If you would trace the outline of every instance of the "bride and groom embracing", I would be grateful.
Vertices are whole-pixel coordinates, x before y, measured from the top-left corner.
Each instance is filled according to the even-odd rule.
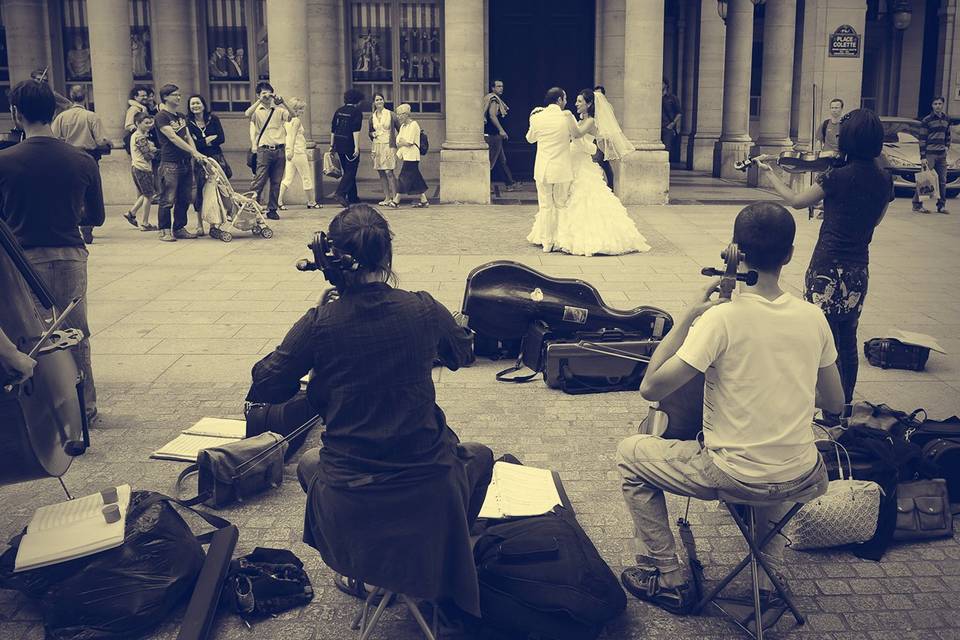
[[[618,159],[635,149],[622,132],[611,107],[602,93],[586,89],[577,94],[576,103],[579,121],[565,107],[567,103],[566,93],[555,86],[547,91],[543,107],[538,107],[531,112],[527,141],[537,145],[534,171],[539,207],[528,241],[542,246],[544,252],[558,251],[579,255],[616,255],[650,249],[620,201],[607,186],[601,167],[592,160],[598,149],[606,160]]]

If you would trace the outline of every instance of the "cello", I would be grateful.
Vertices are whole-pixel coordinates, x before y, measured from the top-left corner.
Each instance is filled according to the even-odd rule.
[[[75,329],[57,330],[71,307],[55,317],[52,325],[47,328],[38,311],[30,292],[48,309],[55,307],[53,297],[26,257],[7,224],[0,219],[0,291],[4,291],[4,302],[0,307],[0,327],[19,350],[37,359],[32,378],[18,384],[11,384],[15,376],[0,368],[0,467],[0,486],[48,477],[60,477],[67,471],[74,457],[83,453],[90,444],[83,402],[83,382],[73,357],[68,351],[82,339],[82,333]]]

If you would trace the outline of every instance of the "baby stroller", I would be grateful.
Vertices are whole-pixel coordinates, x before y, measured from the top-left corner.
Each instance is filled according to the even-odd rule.
[[[206,179],[203,189],[202,214],[203,218],[210,226],[209,233],[210,237],[226,242],[232,241],[234,233],[242,231],[249,231],[266,239],[273,237],[273,231],[267,224],[262,207],[257,200],[255,192],[237,193],[233,188],[219,163],[214,158],[206,157],[203,162]]]

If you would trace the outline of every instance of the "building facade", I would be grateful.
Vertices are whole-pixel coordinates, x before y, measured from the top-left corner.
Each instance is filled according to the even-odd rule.
[[[960,115],[960,24],[957,0],[0,0],[0,129],[10,129],[5,91],[36,69],[47,68],[52,86],[64,94],[75,83],[87,87],[88,99],[119,149],[128,94],[133,85],[158,86],[170,82],[207,98],[226,126],[228,157],[241,178],[250,129],[243,115],[259,79],[269,79],[280,95],[307,99],[306,134],[321,152],[329,142],[330,119],[347,87],[384,95],[389,108],[407,102],[432,141],[422,169],[443,202],[490,202],[490,174],[482,132],[481,99],[493,78],[504,80],[510,113],[506,120],[509,162],[521,176],[531,172],[533,152],[523,139],[528,114],[551,85],[566,88],[571,101],[578,90],[602,83],[636,152],[615,164],[617,192],[627,204],[667,202],[670,170],[692,169],[735,180],[758,180],[734,170],[733,163],[755,153],[807,148],[833,97],[843,98],[847,109],[865,105],[883,115],[918,117],[927,113],[933,95],[946,95],[948,113]],[[121,151],[102,160],[107,201],[128,204],[134,197],[126,154]],[[661,79],[667,78],[682,104],[681,137],[673,150],[661,143]],[[370,161],[362,162],[361,177],[374,177]]]

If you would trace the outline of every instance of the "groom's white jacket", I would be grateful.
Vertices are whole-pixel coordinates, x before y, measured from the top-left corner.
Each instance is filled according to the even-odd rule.
[[[561,109],[557,104],[553,104],[530,116],[529,127],[526,137],[527,142],[537,144],[534,172],[534,179],[541,183],[556,183],[571,182],[573,178],[570,142],[577,134],[577,123],[571,112]]]

